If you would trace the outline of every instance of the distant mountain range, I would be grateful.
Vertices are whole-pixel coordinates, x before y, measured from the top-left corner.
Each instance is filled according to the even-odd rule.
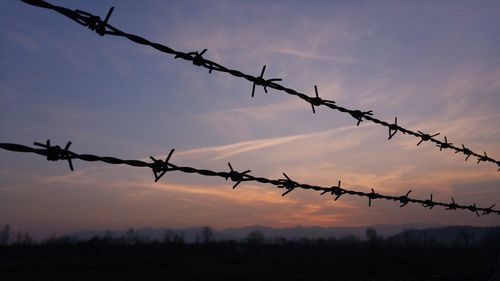
[[[455,226],[446,226],[448,227],[430,228],[417,230],[413,229],[404,231],[395,235],[391,236],[391,239],[396,239],[402,241],[411,241],[419,243],[433,243],[446,244],[457,243],[467,245],[486,239],[494,239],[498,243],[500,240],[500,226],[492,227]]]
[[[437,224],[399,224],[397,225],[378,225],[358,227],[332,227],[310,226],[305,227],[301,226],[282,228],[277,228],[262,226],[252,226],[237,228],[229,228],[221,230],[217,230],[213,229],[213,238],[216,240],[238,240],[245,239],[249,233],[256,231],[260,232],[267,238],[281,237],[290,240],[302,238],[314,239],[325,238],[340,238],[348,236],[354,236],[364,240],[366,229],[370,227],[375,229],[378,235],[385,237],[396,235],[406,230],[415,230],[440,229],[444,226]],[[194,227],[190,228],[177,229],[155,228],[146,228],[134,229],[135,233],[145,238],[153,240],[162,240],[167,230],[172,235],[178,235],[183,237],[185,242],[191,243],[201,239],[201,234],[203,227]],[[126,230],[114,230],[110,231],[100,230],[83,230],[69,234],[74,237],[80,240],[87,240],[93,237],[98,236],[112,235],[114,237],[120,237],[126,234]]]

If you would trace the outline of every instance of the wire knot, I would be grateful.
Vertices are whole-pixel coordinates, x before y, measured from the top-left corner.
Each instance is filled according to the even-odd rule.
[[[332,195],[336,195],[335,201],[339,199],[345,192],[340,186],[341,186],[341,182],[340,179],[337,186],[333,186],[328,189],[330,190],[326,190],[324,191],[319,195],[322,195],[328,192],[332,193],[330,194]]]
[[[408,197],[409,195],[412,191],[413,190],[409,190],[406,194],[407,195],[401,196],[400,196],[399,200],[402,205],[400,205],[400,207],[404,207],[405,206],[410,202],[410,198]]]
[[[76,21],[80,24],[84,26],[87,26],[90,30],[94,31],[100,35],[103,36],[105,35],[107,23],[110,17],[114,10],[114,7],[111,7],[108,12],[106,16],[104,21],[102,21],[100,17],[84,11],[79,10],[75,10],[75,12],[78,16],[79,17],[74,20]]]
[[[457,150],[455,153],[461,152],[465,155],[466,155],[465,161],[467,161],[472,154],[472,151],[464,146],[464,144],[462,144],[462,149]]]
[[[447,208],[445,209],[448,210],[456,210],[458,208],[458,204],[456,204],[453,197],[450,199],[452,199],[452,203],[449,203]]]
[[[450,143],[447,141],[447,137],[446,136],[444,137],[445,141],[446,142],[438,144],[437,147],[441,148],[440,149],[441,152],[443,150],[441,149],[446,149],[451,147],[453,144],[454,143]]]
[[[152,156],[150,156],[150,159],[154,162],[150,165],[155,178],[155,182],[157,182],[164,176],[167,171],[172,170],[170,169],[169,168],[169,161],[175,149],[171,149],[165,161],[163,161],[160,159],[156,159]]]
[[[478,156],[477,163],[478,164],[482,161],[488,161],[489,159],[489,158],[485,151],[484,152],[484,156],[480,155],[482,156]]]
[[[486,208],[484,209],[482,214],[485,215],[489,214],[493,211],[493,207],[497,204],[494,204],[488,208]]]
[[[193,60],[193,64],[197,66],[201,66],[205,64],[205,59],[203,58],[203,54],[208,50],[206,49],[202,49],[204,50],[200,52],[202,53],[198,53],[198,51],[194,52],[187,53],[191,58]]]
[[[431,210],[436,204],[433,200],[433,194],[430,194],[430,199],[425,200],[422,204],[423,207],[425,208],[429,207]]]
[[[480,215],[478,211],[478,207],[477,209],[476,204],[471,205],[473,206],[468,206],[467,209],[469,209],[471,211],[476,213],[477,217],[480,217]]]
[[[278,188],[284,188],[288,191],[286,191],[281,195],[284,196],[292,191],[297,187],[300,185],[296,182],[292,180],[284,173],[283,174],[286,179],[281,179],[277,180],[281,183],[278,186]]]
[[[395,122],[394,124],[390,124],[388,125],[389,131],[389,135],[388,140],[392,139],[393,136],[398,132],[399,128],[398,124],[397,123],[397,117],[395,117]]]
[[[72,153],[68,150],[72,143],[69,141],[63,149],[59,146],[58,145],[54,146],[51,146],[50,141],[51,140],[47,140],[45,144],[34,142],[34,145],[44,148],[45,148],[45,150],[43,154],[46,156],[48,161],[67,160],[71,171],[73,171],[72,157]]]
[[[420,133],[420,137],[421,139],[419,143],[416,145],[418,146],[423,142],[425,141],[429,141],[430,140],[436,136],[437,136],[441,133],[439,133],[432,135],[424,133],[420,131],[417,131]]]
[[[227,181],[230,178],[233,182],[237,182],[233,185],[233,189],[235,189],[243,180],[244,182],[244,177],[247,173],[251,172],[251,170],[247,170],[241,173],[237,171],[233,170],[233,168],[230,163],[229,161],[228,164],[230,170],[229,174],[228,172],[225,178],[226,178]]]
[[[252,89],[252,93],[251,97],[254,97],[256,85],[264,86],[263,87],[266,94],[267,92],[267,86],[271,83],[277,81],[282,81],[282,79],[280,78],[264,79],[263,77],[266,67],[266,65],[264,65],[262,69],[261,73],[259,77],[255,77]]]
[[[376,193],[372,187],[371,192],[372,193],[367,194],[367,196],[369,200],[369,207],[371,207],[371,203],[373,199],[374,200],[378,198],[380,198],[380,194]]]
[[[313,113],[315,114],[315,106],[320,106],[324,101],[320,98],[318,92],[316,84],[314,87],[315,89],[315,97],[309,97],[307,100],[311,105]],[[330,103],[336,103],[333,101],[327,101]]]
[[[369,115],[373,115],[373,111],[372,110],[366,111],[354,110],[350,110],[352,111],[348,111],[348,112],[351,116],[357,120],[358,120],[357,125],[358,126],[363,121],[362,119],[367,116]]]

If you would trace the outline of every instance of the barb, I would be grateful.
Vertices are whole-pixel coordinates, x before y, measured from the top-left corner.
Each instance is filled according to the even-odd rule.
[[[373,114],[372,110],[367,111],[353,110],[349,110],[348,112],[352,117],[358,121],[357,123],[357,127],[363,120],[363,118],[367,119],[367,116],[372,116]]]
[[[406,194],[407,195],[401,196],[399,200],[402,205],[400,205],[400,207],[404,207],[405,206],[410,202],[410,198],[408,197],[409,195],[412,191],[413,190],[409,190]]]
[[[424,208],[429,207],[429,209],[432,209],[436,204],[437,203],[433,201],[433,194],[430,194],[430,199],[424,200],[422,203],[422,205]]]
[[[74,170],[73,165],[71,160],[71,156],[68,149],[72,143],[70,142],[67,143],[64,149],[63,148],[62,150],[60,146],[51,146],[50,141],[51,140],[47,140],[45,145],[34,141],[34,145],[37,146],[41,147],[45,149],[45,154],[43,155],[46,155],[48,161],[67,160],[71,171],[73,171]]]
[[[284,196],[286,195],[295,189],[296,187],[300,187],[298,183],[292,180],[284,173],[283,174],[286,179],[279,179],[280,184],[278,184],[278,188],[284,188],[288,191],[286,191],[281,195]]]
[[[164,176],[167,171],[169,171],[168,167],[169,161],[172,155],[175,150],[173,148],[168,155],[165,161],[155,159],[152,155],[150,158],[153,162],[151,167],[155,178],[155,182],[157,182]]]
[[[381,198],[380,194],[376,193],[372,187],[371,191],[373,191],[367,195],[369,196],[367,196],[369,200],[369,207],[371,207],[372,201],[373,200],[379,198]]]
[[[316,113],[315,108],[316,106],[320,106],[321,105],[323,101],[319,96],[318,92],[317,85],[314,85],[315,93],[315,97],[309,99],[309,101],[311,105],[313,113],[314,114]]]
[[[63,150],[60,146],[50,146],[50,140],[47,140],[46,144],[35,143],[39,148],[10,143],[0,143],[0,148],[8,151],[33,153],[46,156],[48,161],[67,160],[70,164],[70,169],[73,170],[72,159],[78,159],[91,162],[100,161],[108,164],[127,165],[134,167],[139,167],[150,168],[153,172],[156,183],[166,172],[175,171],[192,174],[198,174],[204,176],[212,176],[230,179],[234,182],[233,190],[242,182],[251,181],[286,189],[282,195],[283,197],[297,188],[308,190],[320,191],[322,195],[328,193],[335,197],[335,201],[345,194],[353,196],[365,197],[369,199],[369,207],[372,203],[372,200],[381,199],[397,202],[400,202],[402,207],[410,203],[422,205],[431,209],[435,206],[445,207],[446,210],[468,210],[475,213],[478,217],[482,211],[482,215],[495,214],[500,215],[500,210],[493,209],[494,205],[487,208],[480,208],[475,205],[457,205],[452,197],[452,203],[442,203],[433,200],[433,195],[431,194],[430,199],[424,200],[415,199],[409,197],[411,190],[407,192],[405,196],[394,196],[377,193],[372,188],[370,192],[365,192],[346,189],[341,187],[341,183],[340,179],[337,186],[325,187],[302,183],[292,180],[287,174],[283,173],[284,179],[272,179],[250,175],[250,170],[239,172],[233,169],[232,165],[228,163],[230,170],[229,172],[220,172],[192,167],[186,166],[178,166],[169,161],[175,149],[171,150],[165,161],[158,160],[151,156],[152,162],[147,162],[140,160],[126,160],[113,157],[105,157],[89,154],[79,154],[69,150],[70,143],[69,141]]]
[[[452,199],[452,203],[450,203],[448,207],[446,208],[450,210],[455,210],[458,206],[455,202],[453,197],[450,199]]]
[[[340,197],[341,196],[345,193],[344,189],[341,188],[341,181],[339,180],[338,184],[339,185],[330,187],[330,190],[326,190],[321,193],[320,195],[322,195],[328,192],[332,193],[330,194],[332,195],[336,195],[335,199],[333,200],[337,201]]]
[[[164,45],[150,41],[142,37],[122,31],[108,23],[109,18],[114,8],[110,9],[104,21],[90,13],[78,10],[74,11],[64,7],[56,6],[41,0],[20,0],[26,3],[38,7],[50,9],[62,14],[82,25],[86,26],[95,31],[100,35],[109,35],[126,38],[138,44],[149,46],[157,50],[191,62],[195,65],[209,69],[209,72],[215,71],[227,73],[233,76],[245,79],[253,83],[252,90],[252,97],[254,96],[256,85],[262,86],[267,94],[267,88],[271,88],[297,97],[311,104],[315,114],[315,106],[321,105],[340,112],[349,114],[356,120],[358,125],[365,120],[389,128],[389,139],[391,139],[398,131],[421,139],[417,146],[426,141],[432,142],[438,146],[440,150],[447,149],[466,155],[466,160],[471,156],[477,157],[478,162],[488,162],[496,164],[500,173],[500,161],[486,155],[479,154],[468,149],[463,145],[459,147],[445,141],[435,138],[438,134],[432,135],[418,131],[416,132],[402,127],[395,122],[394,125],[372,116],[374,112],[349,109],[338,105],[333,101],[318,98],[320,96],[313,97],[276,83],[281,78],[265,79],[263,77],[266,66],[263,67],[260,76],[253,76],[242,72],[238,70],[228,68],[213,61],[203,58],[206,49],[200,53],[196,52],[186,52],[177,51]]]
[[[260,76],[255,78],[252,88],[252,93],[251,97],[254,97],[256,85],[264,86],[263,87],[265,93],[268,93],[267,89],[268,85],[274,82],[275,81],[282,81],[282,79],[280,78],[264,79],[263,76],[266,69],[266,65],[264,65],[261,72]]]
[[[442,151],[442,149],[445,149],[451,146],[452,144],[453,146],[453,143],[449,143],[446,136],[445,137],[444,136],[445,142],[441,144],[435,145],[440,148],[440,151]]]
[[[90,13],[84,11],[78,10],[74,11],[82,17],[76,19],[77,22],[84,26],[87,26],[90,30],[94,31],[100,35],[103,36],[105,35],[107,23],[110,17],[114,10],[114,7],[111,7],[108,12],[106,16],[104,21],[101,20],[99,16],[95,16]]]
[[[251,170],[247,170],[241,173],[234,170],[230,163],[228,161],[228,165],[230,169],[230,172],[227,174],[226,179],[227,180],[230,178],[233,182],[237,182],[233,185],[233,189],[235,189],[241,182],[245,180],[245,175],[252,171]]]
[[[388,140],[392,139],[393,136],[394,138],[394,136],[398,131],[399,125],[398,127],[397,121],[397,117],[395,117],[395,123],[393,124],[389,124],[388,128],[389,132],[389,135]]]
[[[420,135],[419,137],[421,138],[420,142],[416,145],[419,146],[422,142],[427,141],[429,141],[433,139],[435,137],[439,135],[440,135],[440,133],[434,134],[432,135],[424,133],[425,132],[418,131]],[[440,145],[442,146],[441,142]],[[449,148],[449,143],[448,146]]]

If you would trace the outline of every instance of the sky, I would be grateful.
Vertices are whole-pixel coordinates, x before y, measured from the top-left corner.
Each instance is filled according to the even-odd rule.
[[[50,139],[52,143],[62,145],[71,140],[74,152],[133,159],[164,158],[172,148],[176,148],[171,163],[226,172],[229,161],[237,171],[251,170],[253,175],[281,179],[283,171],[295,181],[329,187],[342,180],[342,187],[367,192],[371,190],[388,195],[403,195],[411,189],[411,197],[427,200],[432,192],[435,200],[487,207],[500,202],[500,176],[495,165],[464,160],[464,155],[439,150],[435,145],[424,143],[417,147],[418,139],[400,133],[388,142],[386,128],[365,121],[356,127],[356,119],[321,106],[312,115],[311,106],[298,98],[270,89],[268,94],[257,86],[255,97],[251,98],[252,83],[223,73],[213,73],[187,62],[120,38],[98,35],[57,13],[15,1],[0,1],[0,141],[30,145]],[[116,7],[109,23],[120,29],[185,52],[208,50],[203,57],[256,76],[266,64],[266,78],[283,77],[281,84],[312,96],[317,84],[320,96],[350,109],[373,110],[375,117],[391,122],[398,116],[398,124],[409,129],[440,134],[455,144],[465,144],[474,151],[486,151],[491,158],[500,159],[500,16],[500,1],[110,1],[55,1],[51,3],[104,16],[112,5]],[[469,211],[448,211],[438,207],[430,210],[414,204],[401,208],[397,202],[375,200],[370,208],[366,198],[343,196],[337,201],[309,190],[295,190],[283,198],[274,186],[243,182],[233,191],[231,181],[171,172],[156,183],[150,170],[74,160],[75,172],[70,172],[65,161],[51,162],[37,155],[0,150],[0,223],[38,235],[70,232],[83,229],[121,229],[132,227],[178,228],[209,225],[217,229],[254,225],[279,227],[302,226],[359,226],[377,224],[430,223],[486,226],[500,224],[500,218],[495,215],[478,217]]]

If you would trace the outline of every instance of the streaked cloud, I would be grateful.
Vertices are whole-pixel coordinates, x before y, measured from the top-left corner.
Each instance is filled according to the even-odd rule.
[[[343,62],[348,63],[353,62],[354,59],[349,57],[349,56],[338,54],[318,54],[305,51],[296,50],[288,48],[276,48],[278,49],[273,49],[269,51],[287,55],[288,55],[301,59],[312,59],[326,61],[332,61]]]

